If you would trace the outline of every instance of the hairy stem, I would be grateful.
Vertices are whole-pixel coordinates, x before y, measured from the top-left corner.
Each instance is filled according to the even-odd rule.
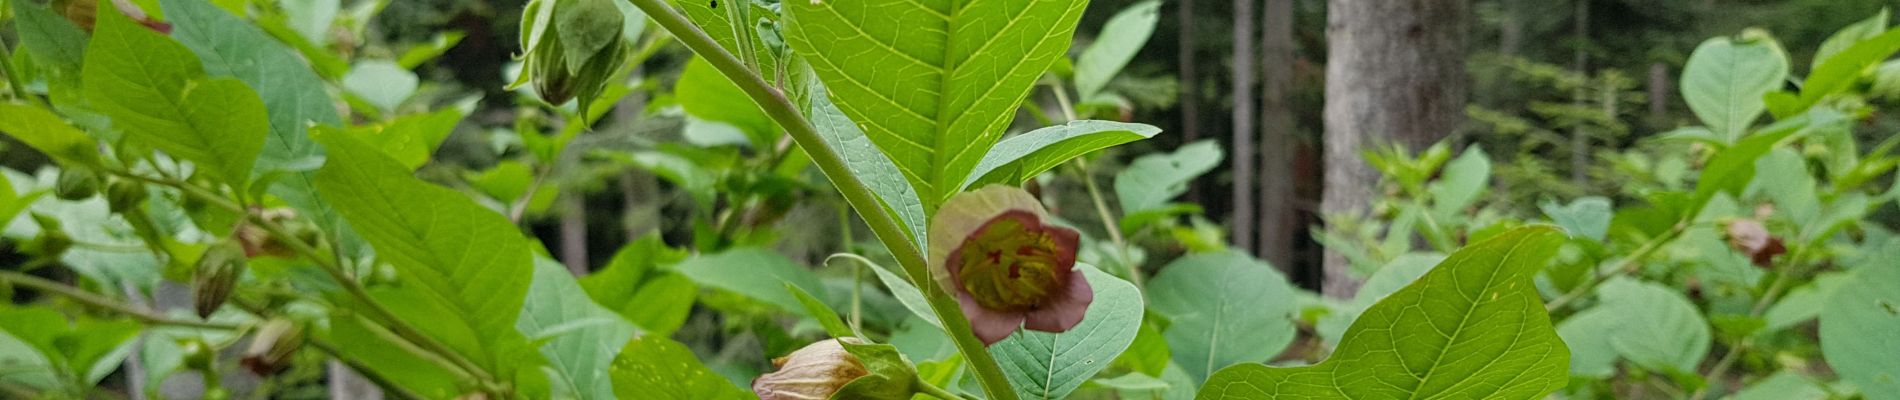
[[[825,143],[797,106],[755,72],[662,0],[629,0],[689,48],[730,79],[786,131],[807,154],[871,228],[909,275],[910,280],[924,292],[932,308],[944,325],[946,331],[977,377],[987,396],[995,400],[1013,400],[1018,399],[994,358],[974,335],[969,323],[956,302],[933,281],[921,249],[866,185],[848,169],[842,157]]]
[[[0,281],[57,295],[91,306],[110,310],[144,324],[222,330],[237,330],[242,326],[235,324],[175,319],[150,311],[116,301],[64,284],[14,271],[0,271]]]

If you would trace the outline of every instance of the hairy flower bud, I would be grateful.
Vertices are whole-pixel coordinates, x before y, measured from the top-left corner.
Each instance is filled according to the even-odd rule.
[[[135,181],[123,179],[115,179],[107,187],[107,197],[109,208],[113,213],[123,213],[135,209],[147,198],[147,190],[143,184]]]
[[[787,355],[773,360],[776,371],[759,376],[752,383],[752,390],[763,400],[827,399],[851,381],[870,374],[864,364],[843,348],[839,340],[857,340],[852,338],[818,341]]]
[[[1788,252],[1781,239],[1772,235],[1761,222],[1750,219],[1737,219],[1728,222],[1725,227],[1724,232],[1731,247],[1749,257],[1752,263],[1761,268],[1770,268],[1773,257]]]
[[[287,367],[298,349],[303,346],[305,338],[304,326],[293,321],[281,318],[275,318],[266,322],[256,333],[243,353],[240,362],[245,368],[260,376],[268,376],[282,371]]]
[[[87,199],[97,193],[99,177],[94,172],[87,168],[75,166],[63,169],[59,173],[54,190],[55,196],[63,200],[76,201]]]
[[[200,317],[207,317],[223,305],[246,267],[247,261],[242,247],[234,241],[224,241],[213,245],[202,254],[196,263],[193,277],[194,303],[195,310]]]
[[[531,82],[537,94],[548,103],[558,105],[577,98],[582,113],[604,89],[626,60],[630,46],[623,36],[625,17],[611,0],[532,0],[523,12],[521,38],[523,70],[512,88]]]

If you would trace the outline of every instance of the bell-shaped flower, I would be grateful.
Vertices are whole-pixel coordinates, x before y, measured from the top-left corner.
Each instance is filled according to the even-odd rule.
[[[820,399],[829,398],[847,384],[870,373],[863,363],[843,348],[839,340],[823,340],[806,346],[786,356],[773,360],[776,371],[757,377],[752,384],[752,390],[763,400]]]
[[[1079,323],[1093,297],[1092,289],[1081,273],[1074,269],[1079,235],[1074,229],[1050,224],[1047,212],[1033,196],[1019,188],[999,185],[993,185],[960,194],[945,202],[931,222],[929,243],[930,265],[934,280],[957,299],[962,310],[971,322],[975,335],[987,345],[1000,341],[1021,327],[1044,332],[1064,332]]]

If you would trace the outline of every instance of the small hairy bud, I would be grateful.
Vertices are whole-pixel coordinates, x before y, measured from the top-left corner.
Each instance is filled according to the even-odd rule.
[[[856,340],[847,338],[819,341],[806,346],[788,355],[772,360],[777,371],[759,376],[753,381],[752,390],[763,400],[827,399],[851,381],[870,374],[863,363],[843,348],[838,340]]]
[[[77,166],[60,170],[54,190],[55,196],[63,200],[78,201],[90,198],[98,192],[98,175],[89,169]]]
[[[265,323],[256,333],[242,355],[240,362],[245,368],[260,376],[267,376],[283,371],[290,363],[297,350],[303,346],[305,338],[304,326],[293,321],[281,318],[273,318]]]
[[[247,262],[243,248],[236,242],[227,240],[215,244],[204,252],[196,263],[193,277],[194,307],[197,314],[201,317],[207,317],[221,307],[227,299],[246,266]]]

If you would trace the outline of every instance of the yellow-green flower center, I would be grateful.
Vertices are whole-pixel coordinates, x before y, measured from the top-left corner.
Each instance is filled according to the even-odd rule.
[[[1059,270],[1058,254],[1061,250],[1053,234],[1047,230],[1033,229],[1026,224],[1032,223],[1029,216],[1004,214],[992,220],[977,232],[966,239],[954,255],[959,266],[958,277],[962,287],[979,304],[986,308],[1009,311],[1021,311],[1031,309],[1051,299],[1059,293],[1067,272]]]

